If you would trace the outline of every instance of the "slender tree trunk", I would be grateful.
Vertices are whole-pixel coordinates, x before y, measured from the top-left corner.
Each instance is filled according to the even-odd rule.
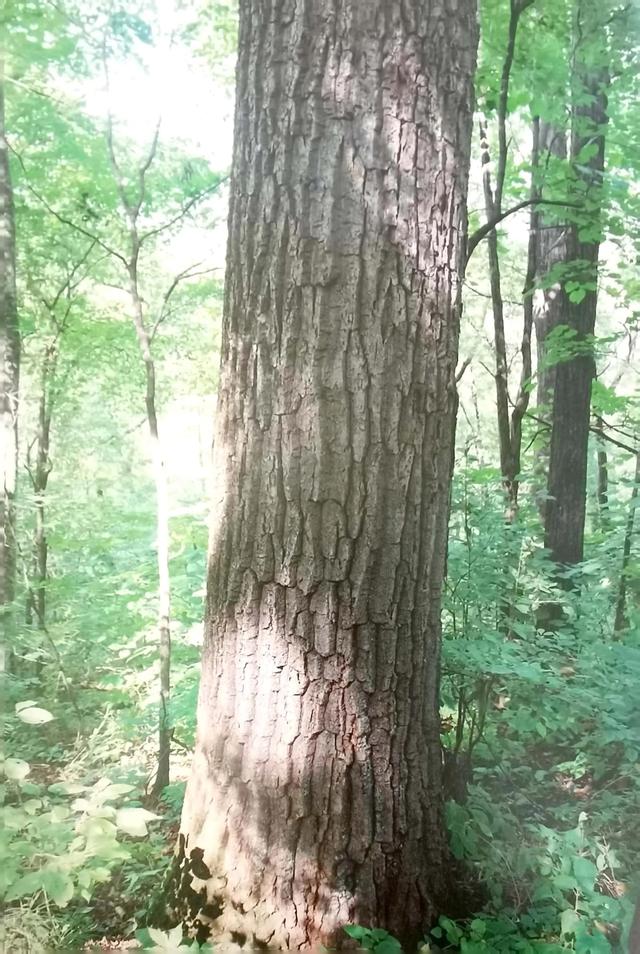
[[[623,547],[623,554],[616,606],[614,626],[614,634],[618,635],[627,628],[628,624],[626,612],[627,579],[631,555],[633,539],[635,531],[635,514],[637,507],[637,501],[640,484],[640,451],[636,456],[636,463],[633,489],[632,490]]]
[[[496,403],[501,473],[507,499],[506,518],[509,524],[516,519],[518,510],[519,476],[521,464],[522,420],[529,402],[528,381],[531,375],[531,308],[527,299],[531,282],[529,266],[525,284],[523,335],[521,349],[523,364],[520,386],[512,415],[510,406],[508,363],[497,229],[492,229],[487,236],[491,298],[494,326]],[[486,125],[482,122],[480,128],[483,174],[483,188],[487,223],[499,219],[503,211],[503,197],[508,158],[508,147],[506,125],[511,68],[513,63],[520,17],[534,0],[511,0],[506,51],[502,71],[497,121],[498,133],[498,151],[495,189],[492,184],[490,151]],[[535,180],[535,164],[537,160],[537,142],[534,142],[534,172],[532,176],[532,198],[538,198]],[[533,251],[530,242],[529,265]]]
[[[579,1],[576,16],[576,47],[574,75],[571,154],[574,174],[580,187],[574,193],[587,205],[587,200],[595,209],[584,222],[573,222],[567,231],[566,261],[575,268],[575,278],[585,295],[576,301],[564,289],[566,311],[563,321],[574,334],[572,357],[555,365],[555,373],[545,524],[545,544],[555,562],[562,565],[572,565],[582,561],[586,502],[586,490],[591,391],[595,368],[589,341],[594,332],[596,313],[599,246],[599,209],[604,168],[607,75],[604,67],[592,65],[593,47],[603,43],[602,27],[594,22],[595,15],[586,15],[583,5]]]
[[[609,489],[608,456],[605,444],[604,431],[602,420],[597,418],[594,428],[598,435],[598,439],[596,456],[597,478],[597,487],[596,491],[599,523],[602,530],[608,529],[609,521]]]
[[[171,634],[170,623],[171,601],[169,560],[170,554],[169,499],[165,464],[158,423],[156,403],[156,382],[155,365],[151,348],[151,339],[145,323],[143,307],[138,288],[137,257],[139,247],[137,237],[132,235],[133,251],[129,275],[130,281],[130,293],[134,311],[134,323],[145,370],[146,390],[145,399],[148,429],[150,439],[156,498],[156,542],[158,577],[158,625],[160,680],[160,703],[158,733],[158,766],[152,790],[157,797],[170,782],[170,755],[171,733],[169,708],[171,664]]]
[[[549,448],[556,368],[550,359],[547,338],[556,327],[567,323],[568,298],[560,278],[549,285],[549,276],[567,261],[567,243],[568,225],[549,220],[543,205],[538,215],[537,229],[535,235],[536,289],[533,295],[533,314],[536,342],[537,417],[540,427],[535,446],[534,471],[534,485],[537,506],[543,525],[546,517],[549,458]],[[539,168],[553,169],[553,164],[567,159],[566,131],[553,124],[539,120]]]
[[[184,808],[174,884],[179,913],[206,926],[221,910],[215,926],[276,947],[301,948],[339,940],[341,925],[357,920],[415,937],[446,906],[452,877],[444,830],[438,706],[441,602],[454,431],[455,377],[476,35],[474,4],[372,0],[365,4],[311,0],[303,5],[247,0],[241,3],[234,159],[215,460],[216,483],[196,752]]]
[[[46,586],[48,571],[48,546],[46,534],[46,493],[51,466],[50,451],[51,407],[49,397],[51,380],[55,375],[58,354],[57,341],[46,348],[42,363],[37,429],[34,445],[36,450],[32,460],[31,447],[26,458],[34,496],[35,514],[35,524],[32,549],[32,566],[27,597],[27,623],[32,623],[34,615],[38,629],[46,630]]]
[[[536,235],[536,281],[537,289],[534,296],[534,319],[537,349],[537,414],[550,421],[555,377],[555,365],[549,363],[545,344],[548,334],[559,325],[566,324],[567,300],[563,285],[559,280],[548,288],[546,280],[557,266],[565,264],[568,259],[566,243],[568,226],[547,221],[543,207],[539,215],[539,225]],[[539,149],[541,166],[548,166],[555,161],[567,161],[566,131],[553,124],[539,120]],[[548,441],[542,469],[546,479],[548,457]]]
[[[4,631],[0,641],[0,671],[5,667],[10,649],[10,633],[12,626],[16,563],[15,518],[14,502],[17,476],[19,374],[20,348],[16,294],[14,209],[4,117],[4,93],[2,56],[0,51],[0,628]]]

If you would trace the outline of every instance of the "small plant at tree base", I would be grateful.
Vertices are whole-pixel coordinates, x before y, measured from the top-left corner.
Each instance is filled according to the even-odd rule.
[[[136,932],[136,938],[141,944],[143,950],[154,952],[154,954],[172,954],[176,953],[183,954],[187,949],[193,952],[200,952],[200,954],[209,954],[214,951],[214,947],[209,941],[200,945],[196,941],[184,937],[182,925],[178,925],[166,932],[155,928],[144,928]]]
[[[347,935],[358,942],[361,949],[369,951],[374,951],[378,954],[401,954],[402,948],[400,942],[387,931],[380,928],[369,928],[358,925],[348,925],[343,928]]]

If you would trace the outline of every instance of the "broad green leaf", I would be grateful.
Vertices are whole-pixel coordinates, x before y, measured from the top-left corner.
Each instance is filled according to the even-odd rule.
[[[8,779],[19,781],[27,777],[30,771],[29,763],[23,760],[9,757],[0,765],[0,769]]]
[[[60,907],[65,907],[73,897],[74,891],[74,887],[72,879],[65,873],[55,870],[48,870],[46,869],[42,871],[42,887],[52,901]]]
[[[388,937],[375,944],[374,950],[379,954],[399,954],[402,949],[399,941],[395,938],[389,935]]]
[[[589,893],[593,890],[594,884],[597,880],[598,876],[598,870],[595,864],[588,858],[577,856],[572,860],[572,868],[576,878],[582,890]]]
[[[43,708],[35,706],[29,706],[16,709],[16,713],[19,719],[24,722],[31,725],[42,725],[53,720],[54,716],[47,710]]]
[[[115,822],[117,828],[134,837],[142,837],[147,835],[147,822],[161,817],[142,808],[119,808],[116,813]]]
[[[561,934],[566,936],[575,933],[576,928],[580,921],[579,917],[573,908],[563,910],[560,916]]]

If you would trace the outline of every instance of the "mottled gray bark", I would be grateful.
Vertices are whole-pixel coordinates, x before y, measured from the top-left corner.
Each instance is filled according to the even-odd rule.
[[[14,502],[17,476],[18,400],[20,341],[18,327],[16,296],[14,211],[9,165],[8,145],[5,132],[2,59],[0,55],[0,627],[5,631],[0,640],[0,653],[9,649],[5,642],[15,591],[15,575],[16,559]]]
[[[476,34],[473,0],[372,0],[365,4],[308,0],[304,3],[247,0],[241,3],[236,118],[221,373],[215,452],[216,485],[196,752],[182,819],[177,890],[180,913],[275,946],[300,948],[335,939],[346,922],[374,923],[405,935],[421,931],[445,905],[451,876],[443,824],[438,706],[440,617],[454,429],[455,379]]]

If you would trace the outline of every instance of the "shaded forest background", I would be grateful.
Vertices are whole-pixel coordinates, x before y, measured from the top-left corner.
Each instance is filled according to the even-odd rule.
[[[233,1],[115,4],[7,0],[2,11],[5,118],[15,207],[17,299],[21,341],[18,482],[15,498],[16,587],[2,617],[6,655],[0,887],[6,951],[60,949],[103,937],[125,938],[151,922],[175,839],[195,733],[226,231],[236,13]],[[613,3],[483,0],[470,202],[470,239],[460,346],[458,425],[443,624],[442,724],[449,833],[454,854],[476,871],[486,890],[472,919],[456,923],[444,917],[429,941],[447,950],[603,953],[622,949],[638,882],[640,835],[640,555],[637,510],[640,451],[638,374],[640,117],[638,113],[638,7]],[[584,530],[573,534],[573,553],[557,551],[571,537],[565,527],[552,537],[547,477],[551,456],[549,390],[565,368],[592,365]],[[566,150],[569,116],[594,102],[576,82],[576,62],[606,90],[606,122]],[[595,328],[541,325],[561,300],[595,305]],[[599,273],[562,247],[570,230],[600,257]],[[575,497],[574,468],[570,461],[560,481]],[[589,40],[575,40],[576,8]],[[574,427],[572,397],[558,411]],[[493,232],[485,225],[518,206]],[[364,940],[383,954],[383,936]],[[605,173],[597,164],[604,139]]]

